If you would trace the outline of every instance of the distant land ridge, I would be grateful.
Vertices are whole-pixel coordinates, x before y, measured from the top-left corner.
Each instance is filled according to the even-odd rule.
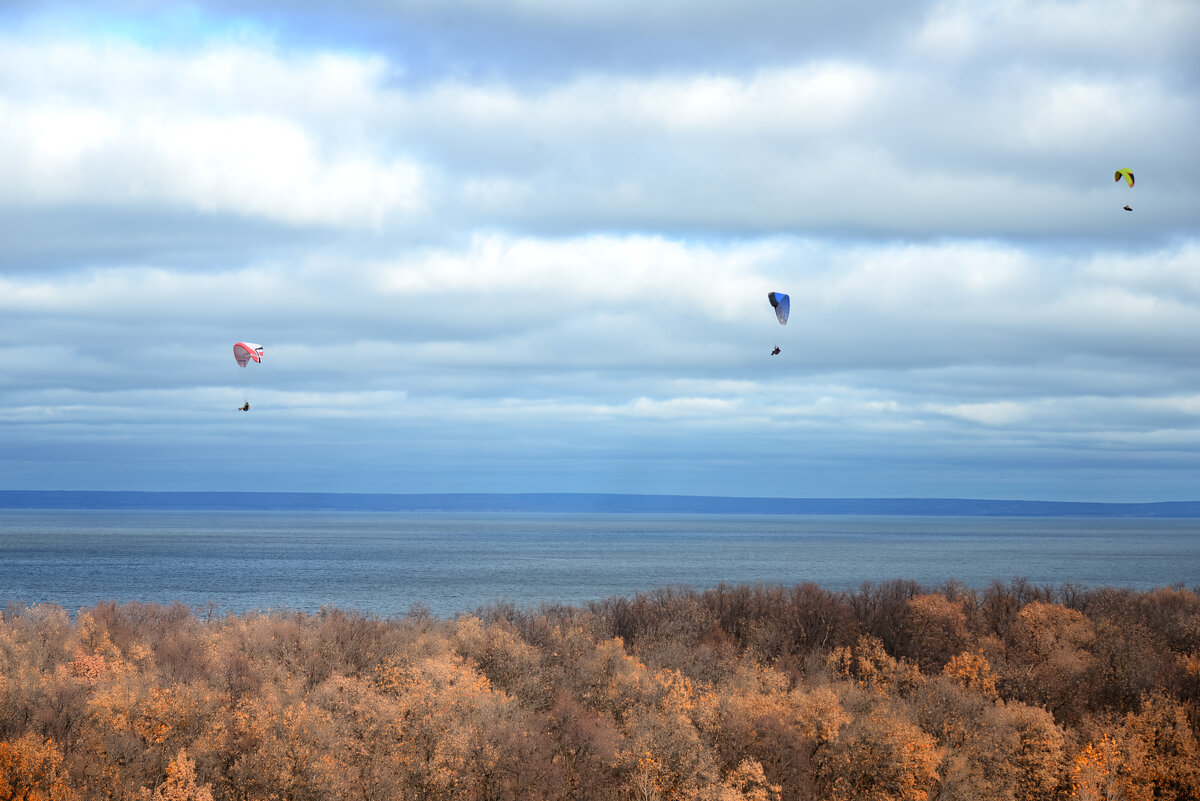
[[[568,493],[426,493],[420,494],[273,492],[187,492],[0,490],[0,509],[108,510],[317,511],[387,511],[648,513],[808,515],[1048,516],[1119,517],[1200,517],[1200,501],[1131,503],[925,498],[771,498],[708,496]]]

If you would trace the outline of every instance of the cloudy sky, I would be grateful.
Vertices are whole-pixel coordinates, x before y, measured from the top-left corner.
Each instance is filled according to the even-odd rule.
[[[0,484],[9,489],[277,490],[351,492],[626,492],[807,497],[954,497],[1137,501],[1200,499],[1200,5],[1192,0],[945,0],[941,2],[740,0],[407,0],[150,2],[101,0],[84,4],[9,2],[0,6]],[[238,339],[264,345],[264,364],[238,369],[231,352]],[[772,289],[792,295],[792,321],[779,327],[766,299]],[[1112,178],[1125,166],[1137,174],[1133,190]]]

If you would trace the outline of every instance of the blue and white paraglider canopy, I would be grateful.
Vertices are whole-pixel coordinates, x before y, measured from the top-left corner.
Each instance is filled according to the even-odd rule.
[[[774,309],[778,320],[781,325],[786,325],[790,310],[790,298],[787,294],[776,292],[768,292],[768,298],[771,305]]]

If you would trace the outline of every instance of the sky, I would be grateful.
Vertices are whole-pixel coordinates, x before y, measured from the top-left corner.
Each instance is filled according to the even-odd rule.
[[[381,492],[599,492],[792,497],[934,497],[1141,501],[1200,500],[1200,4],[1190,0],[847,0],[835,3],[782,0],[449,0],[14,2],[0,8],[0,489]],[[239,369],[231,351],[239,339],[264,346],[263,363]],[[780,327],[766,298],[771,290],[791,295],[791,320]],[[1118,168],[1134,170],[1134,188],[1112,179]]]

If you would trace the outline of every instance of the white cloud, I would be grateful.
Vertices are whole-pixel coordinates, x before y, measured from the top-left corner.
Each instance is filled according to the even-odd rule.
[[[1151,4],[1136,0],[943,0],[932,7],[911,42],[919,52],[961,58],[1003,52],[1021,54],[1027,58],[1101,59],[1115,71],[1123,63],[1137,63],[1188,47],[1187,41],[1200,25],[1200,11],[1189,0],[1160,0]],[[1134,53],[1139,43],[1155,42],[1152,52]],[[1112,57],[1114,47],[1129,57],[1123,61]]]
[[[1030,414],[1027,404],[1005,401],[997,401],[986,403],[962,404],[948,406],[936,404],[929,405],[929,410],[935,413],[947,415],[990,426],[1006,425],[1025,420]]]
[[[56,46],[46,51],[9,41],[15,52],[0,63],[6,87],[15,83],[14,71],[38,73],[43,93],[27,99],[28,90],[10,89],[0,103],[6,117],[0,198],[9,203],[70,204],[132,206],[163,203],[193,210],[243,215],[288,223],[372,229],[420,210],[424,194],[422,167],[404,157],[372,149],[357,130],[357,115],[377,96],[378,69],[370,59],[364,63],[325,56],[297,62],[243,48],[198,52],[180,61],[175,56],[132,47]]]
[[[1137,200],[1150,231],[1176,231],[1200,205],[1195,179],[1200,163],[1183,150],[1172,165],[1159,154],[1180,148],[1200,118],[1195,98],[1145,74],[1040,73],[1033,67],[1012,66],[976,83],[962,85],[917,65],[887,66],[864,59],[799,59],[737,71],[670,71],[638,76],[594,72],[564,74],[532,85],[498,78],[396,82],[387,61],[374,54],[290,53],[262,41],[210,45],[174,53],[124,43],[30,42],[8,39],[9,55],[0,59],[0,105],[9,124],[0,136],[0,197],[10,205],[37,199],[44,205],[104,205],[137,216],[148,204],[273,221],[428,236],[488,225],[582,233],[619,227],[773,232],[858,230],[875,234],[1107,233],[1109,218],[1096,214],[1096,187],[1105,188],[1114,144],[1152,138],[1154,147],[1120,154],[1145,175]]]
[[[739,131],[749,137],[775,132],[801,136],[837,130],[848,124],[874,100],[882,82],[872,70],[852,64],[819,63],[764,70],[747,77],[705,75],[661,78],[650,80],[621,80],[614,86],[610,80],[591,79],[569,86],[552,98],[548,109],[552,116],[578,118],[577,112],[590,105],[593,114],[606,121],[606,125],[641,124],[667,132],[689,134],[716,131],[728,136]],[[595,107],[596,98],[613,98],[602,107]]]
[[[779,252],[779,243],[752,243],[735,247],[692,246],[659,237],[633,236],[595,236],[558,240],[507,237],[493,234],[474,237],[469,248],[462,251],[434,250],[397,263],[377,266],[374,271],[380,289],[394,296],[454,295],[460,310],[487,305],[489,293],[521,293],[518,308],[540,307],[547,318],[570,319],[600,308],[631,308],[639,314],[674,316],[685,325],[690,318],[727,320],[747,318],[750,308],[765,297],[766,290],[755,284],[754,264]]]

